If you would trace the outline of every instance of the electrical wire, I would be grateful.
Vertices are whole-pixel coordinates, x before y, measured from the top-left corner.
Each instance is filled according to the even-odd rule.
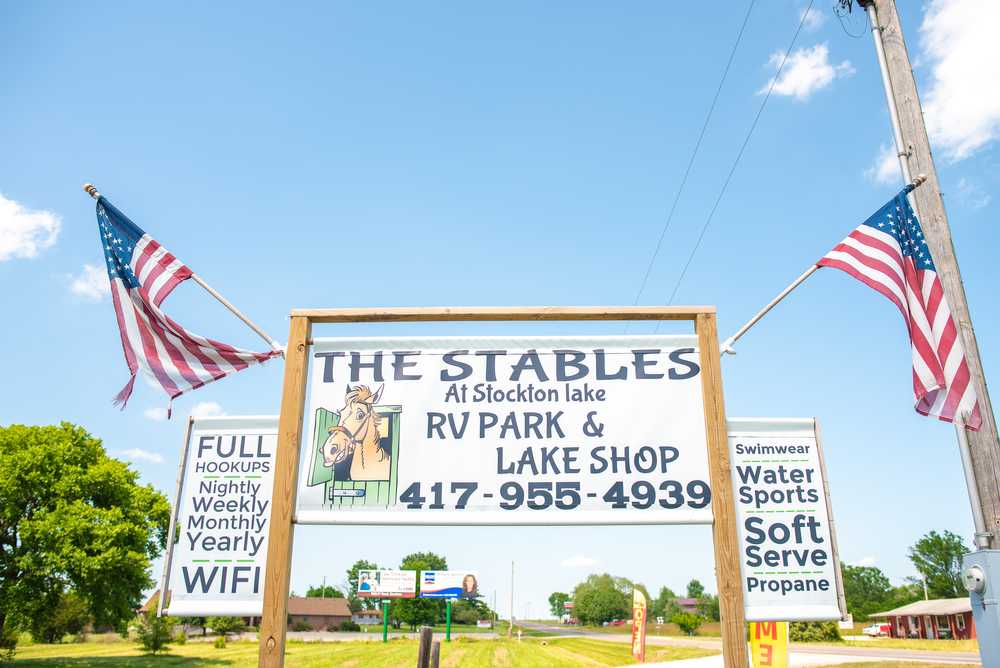
[[[802,13],[802,17],[785,53],[772,79],[762,102],[723,183],[722,187],[701,229],[695,244],[674,286],[667,304],[671,305],[684,278],[700,246],[710,224],[734,174],[764,110],[786,62],[802,29],[814,1],[810,0],[808,7]],[[655,331],[659,331],[659,320]]]
[[[750,0],[747,10],[731,50],[720,80],[690,157],[666,219],[644,274],[633,305],[638,305],[641,296],[645,289],[652,270],[662,246],[665,237],[675,213],[679,200],[687,182],[721,92],[727,77],[756,1]]]

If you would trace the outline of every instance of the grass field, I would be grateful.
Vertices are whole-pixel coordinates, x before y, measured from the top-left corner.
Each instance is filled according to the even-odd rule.
[[[977,640],[932,640],[910,639],[879,638],[871,640],[853,641],[847,640],[837,643],[807,643],[811,645],[830,645],[852,647],[894,649],[905,649],[931,651],[956,652],[979,652],[979,646]]]
[[[859,663],[840,664],[828,666],[820,666],[816,668],[982,668],[977,664],[937,664],[925,663],[903,662],[863,662]]]
[[[48,645],[29,645],[18,650],[14,665],[21,668],[80,668],[84,666],[115,668],[249,668],[257,664],[258,644],[250,642],[232,642],[224,649],[217,649],[208,643],[191,643],[171,647],[167,654],[154,657],[143,654],[135,642],[122,641]],[[523,640],[457,639],[450,643],[442,643],[441,666],[451,668],[573,668],[579,666],[598,668],[633,664],[628,645],[581,639]],[[412,640],[394,640],[388,643],[362,641],[327,643],[290,642],[287,647],[286,664],[290,668],[325,668],[332,665],[362,668],[412,668],[416,662],[417,642]],[[647,661],[666,661],[711,655],[715,652],[691,648],[648,647]]]
[[[582,632],[592,633],[631,634],[631,622],[621,626],[585,626],[567,627],[578,629]],[[670,623],[661,625],[649,624],[647,628],[647,635],[656,636],[687,636],[677,625]],[[706,622],[698,629],[697,636],[708,637],[717,637],[721,635],[719,622]]]

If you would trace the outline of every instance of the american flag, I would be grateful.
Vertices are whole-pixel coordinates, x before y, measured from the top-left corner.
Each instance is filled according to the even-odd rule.
[[[113,302],[125,357],[132,377],[115,398],[115,404],[124,407],[132,391],[137,373],[141,371],[166,392],[170,399],[280,354],[277,350],[261,353],[244,350],[191,333],[164,314],[159,306],[176,286],[194,275],[190,269],[101,196],[97,202],[96,209],[101,241],[105,257]]]
[[[914,188],[910,184],[819,261],[818,265],[840,269],[882,294],[899,308],[908,329],[911,346],[913,382],[917,412],[949,422],[962,421],[969,429],[978,430],[982,422],[979,407],[960,336],[944,295],[942,285],[918,220],[907,199],[907,194]]]

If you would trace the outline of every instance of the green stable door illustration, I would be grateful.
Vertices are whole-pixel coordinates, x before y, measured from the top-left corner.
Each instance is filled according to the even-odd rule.
[[[402,407],[397,405],[376,405],[382,393],[381,387],[373,394],[367,386],[347,387],[345,407],[338,412],[322,408],[316,409],[309,486],[324,485],[323,506],[331,508],[343,506],[387,507],[395,503],[397,496],[397,479],[399,448],[399,426]]]

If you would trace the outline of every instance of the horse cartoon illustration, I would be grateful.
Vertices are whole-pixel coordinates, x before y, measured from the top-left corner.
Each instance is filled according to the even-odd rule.
[[[328,428],[328,436],[321,449],[324,466],[349,473],[349,479],[355,481],[390,480],[391,455],[382,445],[382,426],[380,417],[375,413],[375,406],[380,400],[384,386],[380,386],[374,394],[367,385],[347,385],[344,407],[337,411],[339,418],[337,424]]]

